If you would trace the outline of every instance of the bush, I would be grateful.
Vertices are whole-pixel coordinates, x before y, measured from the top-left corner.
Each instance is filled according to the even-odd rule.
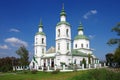
[[[51,73],[53,74],[57,74],[61,71],[58,69],[56,69],[56,70]]]
[[[36,74],[37,72],[37,70],[32,70],[31,72],[32,74]]]

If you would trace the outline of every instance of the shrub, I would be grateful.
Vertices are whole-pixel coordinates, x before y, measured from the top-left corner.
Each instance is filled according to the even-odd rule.
[[[120,80],[120,75],[119,77],[120,73],[116,73],[111,71],[109,71],[105,69],[93,69],[95,70],[90,70],[80,75],[76,76],[75,76],[72,78],[68,80]]]
[[[37,72],[37,70],[32,70],[31,72],[32,74],[36,74]]]

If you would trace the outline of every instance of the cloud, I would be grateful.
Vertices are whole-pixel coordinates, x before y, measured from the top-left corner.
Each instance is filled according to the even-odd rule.
[[[10,48],[6,45],[0,45],[0,49],[8,49]]]
[[[93,15],[98,13],[97,10],[91,10],[89,11],[85,14],[83,16],[84,19],[88,19],[89,16]]]
[[[28,46],[27,42],[24,41],[14,37],[9,38],[5,39],[5,42],[10,43],[13,47],[17,47],[23,45],[27,47]]]
[[[89,35],[88,37],[91,39],[95,38],[95,35]]]
[[[8,31],[12,32],[20,32],[20,30],[13,28]]]

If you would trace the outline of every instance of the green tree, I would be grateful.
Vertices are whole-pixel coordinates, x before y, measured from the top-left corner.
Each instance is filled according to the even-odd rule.
[[[117,62],[120,66],[120,48],[118,47],[115,52],[114,55],[114,62]]]
[[[91,58],[92,58],[91,54],[88,54],[88,64],[91,64]]]
[[[106,43],[110,45],[118,44],[119,49],[120,47],[120,38],[112,38]],[[112,31],[115,31],[119,37],[120,35],[120,21],[117,25],[112,28]]]
[[[112,45],[117,44],[118,45],[118,49],[117,47],[114,54],[114,61],[118,63],[119,63],[120,66],[120,38],[113,38],[109,40],[107,44]],[[120,35],[120,22],[118,23],[117,24],[117,25],[112,28],[112,31],[116,32],[119,37]]]
[[[22,66],[27,66],[29,63],[28,58],[29,60],[29,55],[28,50],[24,47],[26,46],[21,46],[16,52],[16,54],[20,56],[20,61]]]
[[[114,54],[110,53],[109,53],[107,54],[106,55],[106,60],[108,65],[109,63],[109,66],[113,66],[112,65],[114,58]]]
[[[84,63],[84,68],[86,68],[86,62],[85,58],[83,58],[82,63],[83,65]]]

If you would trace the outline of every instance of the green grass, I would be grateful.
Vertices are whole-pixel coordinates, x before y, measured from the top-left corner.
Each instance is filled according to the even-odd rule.
[[[74,76],[85,72],[86,71],[81,71],[77,72],[64,72],[66,73],[60,72],[56,74],[52,74],[51,72],[37,72],[36,74],[32,74],[31,72],[26,73],[26,74],[22,72],[18,72],[15,74],[8,73],[4,73],[0,74],[0,80],[65,80]]]
[[[95,69],[93,70],[89,70],[86,72],[80,75],[77,75],[70,79],[67,80],[120,80],[120,72],[117,73],[113,71],[111,71],[104,69]]]
[[[56,74],[52,74],[51,72],[37,72],[36,74],[32,74],[32,73],[28,71],[27,73],[22,72],[10,73],[0,73],[0,80],[120,80],[120,72],[118,73],[112,72],[105,69],[96,69],[92,70],[81,71],[73,72],[60,72]]]

